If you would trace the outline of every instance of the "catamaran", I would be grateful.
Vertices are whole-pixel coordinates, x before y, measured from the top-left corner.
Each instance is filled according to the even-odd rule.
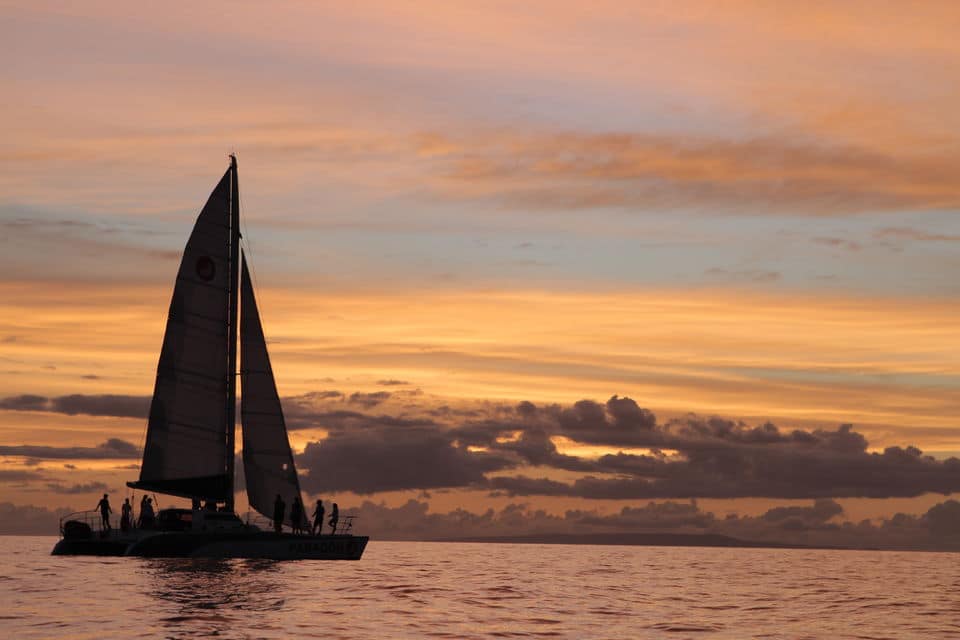
[[[277,495],[289,506],[302,495],[246,259],[240,247],[239,195],[236,156],[230,155],[230,165],[200,213],[185,248],[175,283],[157,370],[139,479],[126,484],[136,490],[191,499],[192,509],[160,509],[153,528],[98,528],[99,515],[73,514],[61,521],[61,539],[51,552],[56,555],[123,555],[153,557],[230,557],[288,559],[360,559],[369,537],[352,535],[352,517],[343,517],[341,527],[328,535],[304,535],[264,529],[241,519],[234,511],[234,484],[238,333],[240,357],[242,452],[246,492],[251,509],[273,520]],[[291,509],[285,508],[283,523],[293,529],[303,527],[291,519]]]

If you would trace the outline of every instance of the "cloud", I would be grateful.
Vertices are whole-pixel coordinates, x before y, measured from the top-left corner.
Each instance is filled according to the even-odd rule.
[[[874,237],[880,240],[900,240],[924,242],[936,242],[953,243],[960,242],[960,235],[933,233],[910,227],[886,227],[878,230],[874,233]]]
[[[830,429],[784,429],[770,422],[754,425],[727,419],[692,414],[660,423],[654,414],[628,397],[613,395],[604,404],[587,398],[571,405],[480,403],[463,408],[434,407],[388,392],[342,394],[326,391],[284,399],[289,429],[322,429],[329,434],[324,440],[308,442],[297,464],[306,474],[305,487],[368,494],[384,491],[472,488],[510,496],[561,496],[597,500],[641,500],[688,498],[759,498],[807,499],[857,497],[913,497],[929,493],[949,494],[960,490],[960,459],[937,460],[913,446],[894,446],[871,452],[867,439],[849,424]],[[99,415],[130,415],[146,405],[146,398],[114,395],[44,397],[23,395],[3,399],[6,408],[93,413]],[[58,447],[34,445],[2,445],[0,455],[22,456],[35,461],[51,459],[138,459],[137,447],[123,440],[111,439],[96,447]],[[343,399],[359,410],[335,409]],[[593,447],[591,454],[576,447]],[[563,451],[557,444],[566,438]]]
[[[727,432],[723,421],[712,421],[714,431],[702,432],[674,422],[654,432],[647,444],[677,450],[675,457],[654,453],[647,455],[622,453],[602,455],[593,469],[610,475],[588,475],[569,482],[523,476],[492,478],[491,487],[513,496],[534,495],[566,496],[595,499],[711,498],[769,497],[774,498],[868,497],[913,497],[928,493],[948,494],[960,490],[960,461],[955,458],[939,461],[915,448],[888,447],[881,453],[866,452],[866,440],[846,424],[831,432],[823,430],[782,432],[771,424],[752,428],[737,424]],[[712,424],[691,419],[696,427]],[[592,442],[603,440],[594,436]]]
[[[813,144],[773,137],[745,140],[623,132],[603,134],[546,132],[540,133],[502,132],[467,141],[451,142],[447,148],[471,150],[442,156],[448,162],[438,186],[458,195],[491,198],[514,206],[570,209],[608,207],[648,210],[689,209],[712,212],[761,213],[774,212],[810,215],[827,215],[923,208],[945,209],[960,206],[960,191],[953,180],[948,157],[894,155],[853,145]]]
[[[89,415],[140,418],[145,418],[148,414],[150,398],[141,396],[111,395],[83,395],[75,394],[51,399],[52,411],[71,415],[82,414]]]
[[[547,495],[606,500],[685,498],[757,498],[811,499],[849,497],[913,497],[928,493],[948,494],[960,490],[960,459],[937,460],[914,447],[888,447],[881,452],[870,451],[867,439],[849,424],[830,429],[783,429],[769,422],[755,425],[720,418],[689,415],[659,424],[655,415],[630,398],[614,395],[604,403],[586,399],[569,406],[551,405],[538,406],[526,400],[511,408],[493,404],[465,416],[452,413],[425,418],[355,412],[304,412],[298,415],[299,426],[322,426],[331,433],[324,441],[309,443],[297,464],[311,474],[311,487],[371,493],[403,489],[484,488],[498,495],[523,496]],[[557,437],[566,438],[574,448],[568,452],[557,449]],[[601,450],[591,455],[574,453],[581,444]]]
[[[0,399],[0,409],[23,411],[44,411],[48,410],[49,403],[46,397],[34,395],[25,394],[21,395]]]
[[[17,456],[23,456],[40,460],[57,459],[125,459],[130,458],[135,459],[140,457],[138,448],[132,443],[116,438],[111,438],[95,447],[58,447],[42,445],[0,445],[0,455]]]
[[[552,514],[523,503],[510,503],[498,511],[491,509],[478,513],[458,508],[445,513],[431,512],[428,502],[412,499],[401,505],[393,507],[367,500],[355,508],[341,503],[341,513],[357,515],[364,533],[383,539],[440,539],[622,533],[652,533],[717,534],[753,542],[862,548],[960,550],[960,502],[950,500],[937,504],[920,516],[901,513],[876,523],[843,521],[843,507],[830,499],[816,500],[812,504],[775,507],[758,516],[729,515],[724,517],[703,509],[694,501],[664,501],[624,507],[618,512],[607,514],[592,510],[569,510],[561,515]]]
[[[325,411],[315,411],[310,409],[298,408],[291,404],[292,409],[285,409],[286,422],[289,430],[295,430],[311,428],[320,428],[339,429],[348,428],[363,429],[378,425],[399,427],[420,426],[433,423],[431,421],[418,418],[409,419],[403,417],[387,415],[371,415],[356,411],[341,410]]]
[[[8,469],[0,469],[0,483],[6,484],[31,482],[46,479],[41,473],[35,471]]]
[[[495,442],[490,445],[497,451],[515,453],[526,465],[539,466],[572,471],[587,471],[594,470],[598,467],[593,461],[569,455],[559,453],[549,434],[543,430],[535,428],[523,431],[517,439],[503,442]]]
[[[381,386],[400,386],[409,384],[407,381],[395,379],[383,379],[377,381],[377,384]]]
[[[370,408],[384,402],[390,398],[392,394],[390,392],[382,391],[381,392],[365,393],[357,392],[350,394],[348,401],[351,404],[358,404],[366,408]]]
[[[812,243],[854,252],[862,250],[862,244],[837,237],[829,236],[819,236],[811,239]]]
[[[617,514],[609,516],[584,515],[579,522],[588,525],[597,525],[603,527],[639,531],[655,529],[682,530],[691,528],[696,529],[705,529],[717,522],[714,514],[701,511],[695,502],[685,503],[673,502],[649,503],[642,507],[625,507]]]
[[[410,500],[398,507],[389,507],[384,504],[365,501],[357,508],[343,507],[341,512],[356,515],[365,532],[386,539],[419,539],[423,540],[465,537],[483,537],[541,532],[573,531],[574,520],[566,517],[553,515],[541,510],[531,510],[525,505],[511,503],[498,512],[491,509],[479,514],[459,508],[446,513],[429,513],[429,503],[424,501]]]
[[[26,394],[0,399],[0,409],[23,411],[40,411],[76,415],[80,414],[98,416],[140,418],[146,418],[151,398],[146,396],[112,395],[90,395],[74,394],[50,398]]]
[[[716,267],[705,270],[704,275],[721,278],[727,280],[749,282],[773,282],[779,280],[783,276],[780,272],[768,270],[756,269],[731,269]]]
[[[942,538],[953,541],[955,545],[957,540],[960,535],[960,503],[954,500],[950,500],[932,507],[925,515],[925,519],[931,534],[936,537]]]
[[[372,426],[362,431],[337,431],[321,442],[309,443],[296,461],[298,468],[307,472],[301,483],[306,490],[312,493],[330,491],[351,491],[361,494],[407,489],[430,489],[468,486],[485,482],[485,473],[506,468],[514,464],[508,457],[471,452],[464,447],[456,446],[449,433],[428,426],[408,427],[401,429]]]
[[[290,399],[301,403],[316,401],[320,401],[330,399],[342,399],[346,397],[342,392],[334,390],[321,390],[307,393]]]
[[[99,482],[91,482],[84,484],[75,484],[67,486],[60,483],[49,483],[46,485],[48,490],[58,494],[67,495],[99,493],[104,493],[109,491],[109,487],[105,483]]]
[[[73,512],[73,509],[68,507],[51,510],[47,508],[30,505],[18,505],[8,502],[1,502],[0,507],[0,535],[55,535],[59,529],[59,519]]]
[[[832,499],[817,499],[812,507],[802,507],[796,506],[771,508],[761,518],[768,522],[775,523],[782,528],[787,529],[798,530],[821,526],[835,517],[840,516],[843,512],[842,506]]]

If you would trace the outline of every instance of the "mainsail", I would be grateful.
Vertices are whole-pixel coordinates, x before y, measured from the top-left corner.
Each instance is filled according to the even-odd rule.
[[[241,316],[240,320],[241,362],[241,410],[244,468],[247,491],[250,507],[272,519],[275,498],[279,494],[286,504],[285,521],[290,525],[290,509],[294,497],[300,497],[300,488],[288,439],[285,423],[245,257],[243,257],[241,275]]]
[[[231,333],[235,344],[236,306],[236,251],[239,235],[237,224],[236,165],[234,160],[199,215],[183,254],[172,298],[158,366],[139,481],[129,486],[163,493],[232,504],[233,437],[235,346],[231,348]]]

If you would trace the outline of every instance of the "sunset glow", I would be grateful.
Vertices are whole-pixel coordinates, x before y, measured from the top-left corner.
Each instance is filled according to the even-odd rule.
[[[960,301],[960,111],[958,5],[791,3],[467,3],[193,3],[171,11],[108,2],[4,4],[0,32],[4,54],[0,189],[0,503],[91,509],[99,494],[135,477],[146,417],[177,264],[198,211],[233,153],[238,154],[243,232],[272,361],[299,463],[315,484],[331,453],[383,445],[383,455],[435,445],[463,477],[425,480],[417,474],[371,486],[304,484],[310,496],[340,493],[343,503],[428,501],[433,512],[532,505],[556,515],[575,509],[606,514],[649,500],[700,498],[712,512],[758,514],[788,501],[838,498],[848,518],[920,514],[956,491],[949,482],[912,488],[845,485],[834,496],[818,485],[757,495],[757,478],[701,497],[714,467],[696,467],[697,437],[763,442],[765,422],[786,447],[817,439],[834,454],[862,453],[864,465],[917,448],[940,464],[960,452]],[[683,463],[692,465],[690,486],[674,478]],[[738,427],[708,427],[714,416]]]

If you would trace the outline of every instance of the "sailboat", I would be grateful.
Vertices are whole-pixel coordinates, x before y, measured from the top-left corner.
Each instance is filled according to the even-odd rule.
[[[290,505],[302,495],[246,259],[240,247],[239,195],[236,156],[230,155],[230,165],[200,213],[185,248],[175,284],[157,370],[139,479],[126,484],[136,490],[191,499],[192,509],[161,509],[152,528],[96,529],[98,518],[75,513],[61,522],[61,538],[52,552],[56,555],[125,555],[155,557],[228,557],[294,559],[360,559],[369,537],[352,535],[352,519],[344,518],[344,526],[329,535],[305,535],[263,529],[242,519],[234,512],[235,444],[238,338],[240,357],[242,453],[246,492],[251,509],[273,520],[277,499],[285,503],[283,524],[299,530],[303,523],[292,522]]]

